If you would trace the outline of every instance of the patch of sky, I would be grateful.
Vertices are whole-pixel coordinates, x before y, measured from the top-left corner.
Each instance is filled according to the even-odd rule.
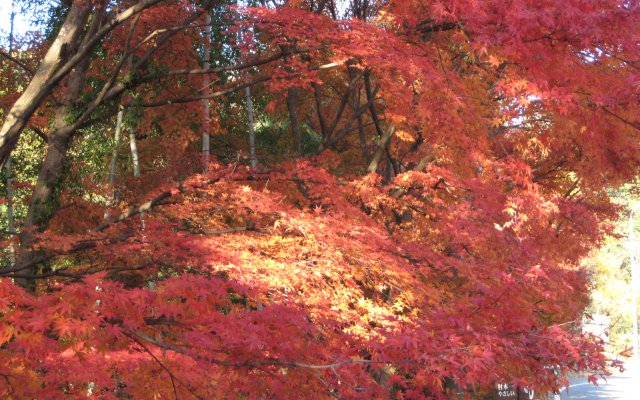
[[[55,6],[58,2],[49,0],[42,2],[38,2],[31,0],[0,0],[0,47],[8,49],[12,15],[14,15],[13,22],[14,37],[18,38],[28,33],[40,30],[40,26],[45,19],[50,8]]]

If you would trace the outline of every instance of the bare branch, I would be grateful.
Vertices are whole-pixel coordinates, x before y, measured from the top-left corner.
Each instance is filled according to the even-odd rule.
[[[640,130],[640,124],[630,121],[611,111],[607,108],[605,107],[601,107],[601,109],[605,111],[607,113],[625,124],[638,130]]]
[[[102,231],[111,225],[125,220],[131,217],[145,212],[160,204],[165,200],[172,196],[172,194],[170,191],[166,191],[157,196],[151,200],[139,206],[133,207],[126,212],[102,222],[98,227],[94,228],[93,232],[100,232]]]
[[[217,73],[231,71],[241,70],[257,66],[263,65],[289,55],[293,54],[306,53],[324,48],[319,46],[320,47],[294,49],[289,51],[283,51],[267,57],[244,62],[237,64],[225,66],[206,69],[198,68],[200,69],[190,69],[174,70],[167,73],[166,75],[187,75],[200,74]]]
[[[84,250],[92,249],[103,243],[112,244],[124,241],[132,237],[132,234],[128,233],[115,238],[103,239],[91,239],[77,242],[76,244],[65,250],[53,251],[48,251],[33,258],[31,258],[26,262],[22,263],[10,268],[0,269],[0,276],[12,276],[17,275],[16,273],[26,270],[41,263],[43,263],[61,254],[69,254]],[[60,275],[59,274],[52,274],[51,276]]]
[[[29,129],[36,133],[45,143],[48,142],[48,136],[43,130],[39,128],[34,126],[31,126],[27,128]]]
[[[267,77],[261,77],[214,92],[207,95],[201,95],[181,98],[160,100],[152,102],[142,103],[142,107],[156,107],[174,104],[180,104],[198,101],[205,99],[210,99],[220,97],[225,95],[254,85],[260,83],[268,81],[273,78],[269,76]]]
[[[171,99],[167,99],[144,103],[140,105],[144,107],[155,107],[193,102],[207,99],[216,98],[254,85],[272,80],[274,76],[262,76],[264,77],[259,77],[252,80],[248,81],[205,95],[201,95]],[[310,71],[315,70],[321,70],[333,68],[342,64],[335,62],[309,68]],[[291,76],[301,75],[301,73],[296,73]]]
[[[28,73],[32,76],[35,74],[35,71],[24,63],[1,49],[0,50],[0,56],[3,57],[19,66],[22,69]]]
[[[355,364],[384,365],[417,364],[417,362],[413,360],[381,361],[362,359],[354,359],[352,358],[328,364],[311,364],[292,361],[271,360],[234,362],[225,361],[202,356],[197,354],[191,354],[184,349],[175,345],[161,342],[141,332],[125,329],[129,334],[134,335],[138,338],[165,350],[169,350],[179,354],[186,355],[198,359],[206,361],[213,364],[230,367],[237,367],[254,368],[264,366],[270,366],[291,367],[304,369],[319,370],[335,369],[346,365]]]
[[[446,31],[453,30],[460,26],[455,22],[444,22],[439,24],[435,24],[427,22],[424,22],[419,25],[417,29],[421,32],[427,34],[427,33],[440,32]]]

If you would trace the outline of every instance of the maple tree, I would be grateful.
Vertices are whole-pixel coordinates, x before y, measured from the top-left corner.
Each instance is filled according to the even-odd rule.
[[[14,156],[30,192],[16,235],[6,234],[2,246],[9,250],[0,269],[0,393],[3,398],[95,397],[100,398],[444,398],[487,395],[497,382],[511,381],[542,391],[558,391],[571,371],[603,375],[609,362],[598,339],[581,333],[579,324],[589,300],[587,272],[581,260],[606,237],[617,212],[605,189],[630,181],[639,173],[640,7],[636,2],[580,0],[510,1],[301,1],[236,4],[223,1],[159,0],[74,0],[52,6],[48,37],[12,50],[2,49],[0,163]],[[116,122],[137,147],[134,164],[118,157],[118,141],[112,138]],[[247,165],[247,112],[253,113],[258,167]],[[203,131],[213,142],[211,159],[198,155]],[[117,166],[119,171],[141,168],[137,177],[105,178]],[[48,144],[42,157],[29,146],[36,134]],[[246,109],[243,91],[249,86],[253,108]]]

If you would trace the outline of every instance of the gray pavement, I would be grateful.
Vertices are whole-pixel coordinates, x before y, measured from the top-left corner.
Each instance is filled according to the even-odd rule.
[[[617,372],[610,376],[605,381],[601,379],[598,380],[599,386],[595,386],[588,382],[586,378],[581,378],[573,380],[569,388],[562,391],[560,396],[555,399],[568,400],[640,400],[640,362],[635,360],[625,363],[626,369],[623,373]]]

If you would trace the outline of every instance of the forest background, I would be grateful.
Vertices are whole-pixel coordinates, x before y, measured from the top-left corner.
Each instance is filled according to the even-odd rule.
[[[634,196],[640,156],[640,5],[634,1],[309,0],[238,3],[221,0],[15,0],[15,12],[30,21],[5,27],[0,50],[0,130],[1,198],[0,339],[0,397],[7,398],[101,397],[105,398],[438,398],[490,396],[497,382],[512,382],[544,392],[559,390],[573,373],[587,373],[593,381],[621,363],[618,354],[628,354],[630,285],[623,219]],[[580,328],[591,312],[612,316],[612,348]]]

